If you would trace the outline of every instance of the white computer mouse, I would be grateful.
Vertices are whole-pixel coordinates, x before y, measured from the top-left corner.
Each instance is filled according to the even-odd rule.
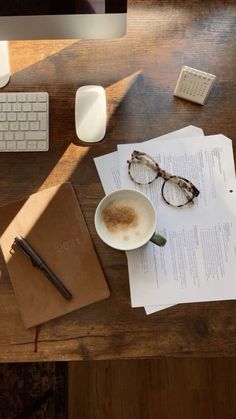
[[[89,143],[95,143],[100,141],[104,138],[106,131],[107,114],[106,103],[106,96],[104,88],[100,86],[94,85],[90,85],[86,86],[83,86],[78,89],[76,93],[75,104],[75,119],[76,133],[79,139],[84,142]]]
[[[8,45],[7,41],[0,41],[0,88],[4,87],[9,82],[10,76],[10,68],[8,50]]]

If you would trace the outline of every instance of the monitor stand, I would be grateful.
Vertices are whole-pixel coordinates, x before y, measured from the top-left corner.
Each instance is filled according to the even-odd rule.
[[[0,41],[0,88],[4,87],[9,81],[10,77],[10,66],[9,61],[8,46],[8,42],[6,41]]]

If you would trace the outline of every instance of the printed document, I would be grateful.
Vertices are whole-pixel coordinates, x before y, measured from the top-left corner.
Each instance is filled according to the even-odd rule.
[[[127,252],[132,306],[136,307],[141,306],[166,305],[187,302],[232,299],[236,299],[236,283],[235,279],[236,257],[236,223],[235,174],[231,140],[222,135],[186,139],[181,139],[151,143],[126,144],[118,146],[121,182],[121,186],[125,188],[134,188],[142,191],[151,199],[157,210],[158,218],[158,232],[167,238],[167,243],[162,249],[150,243],[137,250]],[[135,149],[149,154],[157,161],[161,168],[173,174],[187,178],[200,190],[200,194],[193,205],[181,208],[174,208],[166,205],[161,196],[161,185],[163,181],[160,177],[149,186],[141,186],[133,183],[128,175],[127,161]]]
[[[120,188],[121,188],[121,182],[120,177],[118,156],[118,152],[116,151],[94,159],[105,193],[107,194]],[[146,144],[158,141],[165,140],[164,141],[177,138],[189,138],[193,137],[204,136],[203,130],[197,127],[192,126],[188,126],[181,129],[167,134],[160,137],[155,138],[145,142]],[[157,305],[153,306],[148,306],[144,308],[147,314],[162,310],[170,306],[171,305]],[[129,264],[129,258],[128,260],[128,266]]]

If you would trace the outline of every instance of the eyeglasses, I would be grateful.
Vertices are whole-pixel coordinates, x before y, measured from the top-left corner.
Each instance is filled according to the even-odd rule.
[[[128,165],[128,173],[131,180],[140,185],[149,185],[157,179],[157,178],[162,177],[164,181],[161,188],[162,197],[167,204],[176,207],[182,207],[189,204],[193,204],[193,200],[199,195],[199,191],[188,179],[178,176],[172,175],[161,168],[153,158],[144,152],[136,151],[132,152],[131,159],[127,161]]]

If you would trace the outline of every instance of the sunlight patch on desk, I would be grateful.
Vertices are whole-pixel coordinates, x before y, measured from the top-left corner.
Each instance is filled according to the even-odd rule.
[[[26,198],[18,201],[15,201],[5,217],[5,226],[1,225],[1,230],[0,234],[1,238],[1,242],[5,244],[7,250],[4,253],[6,264],[8,264],[14,256],[16,252],[24,254],[23,250],[15,246],[14,240],[17,235],[20,235],[24,238],[30,237],[35,228],[42,223],[45,218],[47,218],[47,214],[51,206],[55,206],[54,202],[57,198],[57,196],[62,187],[62,184],[69,180],[67,179],[63,180],[61,176],[57,183],[54,182],[54,187],[50,184],[40,192],[41,199],[40,201],[37,191]],[[38,236],[39,241],[44,238]],[[1,276],[1,269],[0,271],[0,278]]]
[[[22,41],[9,41],[9,50],[11,69],[11,73],[12,75],[46,59],[52,55],[54,55],[78,42],[79,41],[74,39],[72,40],[60,40]],[[21,53],[19,56],[19,50],[20,49]],[[34,46],[32,49],[32,41]],[[27,60],[24,59],[27,55]],[[29,52],[29,47],[30,49],[30,55]]]
[[[1,237],[1,241],[6,243],[6,245],[9,250],[8,252],[5,252],[5,258],[6,264],[8,264],[16,252],[16,248],[13,244],[15,238],[17,234],[23,235],[23,237],[27,237],[33,229],[45,212],[50,202],[45,201],[41,201],[39,209],[39,207],[36,195],[34,193],[23,201],[19,201],[19,205],[21,205],[18,211],[14,213],[14,217],[9,215],[8,223]],[[33,214],[37,213],[38,218],[35,220],[34,216],[30,217],[28,215],[28,208],[31,208],[31,213]],[[51,200],[52,202],[55,195],[56,195],[57,191],[51,193]]]
[[[82,146],[75,144],[71,143],[48,175],[47,177],[37,190],[42,190],[50,187],[57,184],[69,181],[76,168],[77,168],[81,161],[86,155],[90,151],[90,146]]]
[[[137,78],[142,72],[142,70],[139,70],[111,85],[105,88],[108,105],[108,122],[119,106],[124,98],[127,94],[129,90],[132,86]],[[109,100],[110,96],[113,99]]]

